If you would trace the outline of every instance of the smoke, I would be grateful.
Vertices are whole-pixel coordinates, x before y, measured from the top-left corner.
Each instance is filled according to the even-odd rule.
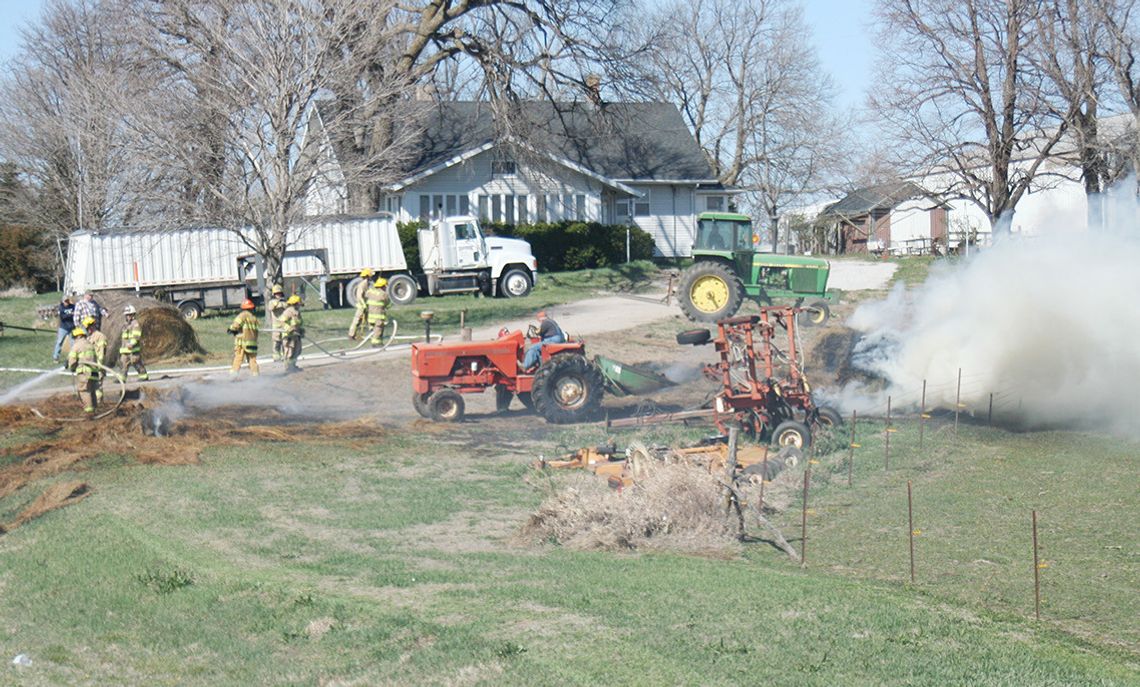
[[[885,300],[864,305],[851,318],[849,326],[863,334],[851,357],[854,366],[885,380],[884,388],[872,391],[865,385],[848,385],[836,400],[845,407],[874,413],[890,394],[895,406],[917,406],[925,379],[928,407],[954,408],[960,369],[963,407],[986,412],[993,393],[995,416],[1014,418],[1028,426],[1074,426],[1140,433],[1140,306],[1140,242],[1135,234],[1053,232],[1032,238],[1009,239],[960,263],[936,269],[922,287],[907,292],[900,284]]]

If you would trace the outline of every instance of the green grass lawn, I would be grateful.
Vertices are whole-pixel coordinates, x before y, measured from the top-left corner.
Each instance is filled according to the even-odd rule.
[[[630,292],[647,288],[658,273],[652,262],[641,261],[615,267],[562,273],[542,273],[531,295],[517,299],[486,298],[481,296],[456,295],[438,298],[422,297],[409,306],[393,307],[389,315],[397,320],[402,334],[423,334],[421,311],[430,310],[434,313],[433,327],[454,333],[459,325],[461,311],[466,310],[466,322],[473,327],[527,316],[544,307],[589,297],[595,294]],[[0,367],[26,367],[40,369],[51,367],[51,354],[57,322],[41,322],[36,319],[35,308],[39,305],[55,305],[59,299],[59,293],[48,293],[29,298],[0,298],[0,321],[27,327],[39,326],[48,334],[8,330],[0,339]],[[228,363],[232,356],[233,341],[226,329],[237,311],[226,313],[212,312],[192,323],[207,356],[202,364]],[[319,310],[314,307],[303,312],[309,339],[318,340],[345,336],[355,311],[349,308]],[[28,379],[28,374],[0,373],[0,391]],[[330,345],[338,349],[348,347],[348,340]]]
[[[968,685],[1127,685],[1138,678],[1135,608],[1127,591],[1136,587],[1134,539],[1122,538],[1136,518],[1135,498],[1121,504],[1124,460],[1137,446],[1064,434],[1013,436],[991,431],[965,431],[956,450],[932,453],[931,463],[903,460],[885,476],[871,456],[859,459],[855,490],[846,490],[821,457],[806,571],[762,543],[749,545],[741,560],[598,553],[514,546],[509,538],[546,493],[519,455],[499,452],[522,441],[522,429],[471,452],[399,432],[370,444],[269,443],[209,450],[198,467],[135,466],[109,456],[80,476],[96,488],[92,497],[0,536],[0,656],[30,655],[32,667],[0,666],[3,684],[50,685],[83,683],[137,685],[361,684],[584,685],[609,684]],[[1033,622],[1025,521],[1031,504],[1042,511],[1047,603],[1043,622]],[[921,557],[919,585],[905,585],[905,519],[897,492],[906,479],[915,480]],[[597,428],[562,429],[549,440],[561,444],[596,436]],[[0,503],[0,520],[11,517],[32,495],[21,492]],[[979,578],[970,563],[982,557],[1002,567]],[[1098,480],[1089,479],[1078,454],[1098,457]],[[1078,471],[1086,478],[1062,487]]]

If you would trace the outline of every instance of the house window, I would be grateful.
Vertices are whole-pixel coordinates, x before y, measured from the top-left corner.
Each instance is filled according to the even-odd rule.
[[[457,214],[458,200],[458,196],[452,195],[447,195],[445,202],[446,212],[447,216],[453,216]]]
[[[491,198],[491,220],[496,223],[501,222],[502,220],[502,196],[498,195],[493,195]]]
[[[615,202],[615,217],[616,221],[620,221],[627,220],[630,216],[630,204],[628,200],[619,200]]]
[[[459,202],[459,214],[464,215],[470,215],[470,204],[468,196],[464,195],[458,196]]]
[[[432,211],[435,218],[439,218],[443,214],[444,206],[444,197],[441,195],[433,195]]]
[[[489,197],[485,195],[480,195],[478,198],[478,215],[481,221],[485,221],[489,218],[488,209]]]
[[[536,197],[536,222],[545,223],[548,221],[546,195],[541,194]]]
[[[515,224],[515,197],[512,195],[506,195],[504,198],[504,221],[508,224]]]
[[[517,210],[518,208],[517,219],[518,223],[523,224],[528,222],[528,195],[517,195]]]
[[[650,215],[650,203],[647,201],[636,201],[634,204],[634,217],[646,217]]]
[[[514,160],[502,159],[496,159],[491,161],[491,167],[492,177],[497,177],[512,176],[516,174],[516,163]]]
[[[575,212],[577,221],[586,221],[586,200],[585,195],[579,194],[575,196]]]
[[[724,196],[706,196],[706,210],[709,211],[720,212],[724,210]]]
[[[425,222],[430,220],[430,213],[431,209],[430,200],[430,196],[426,195],[419,195],[419,219]]]

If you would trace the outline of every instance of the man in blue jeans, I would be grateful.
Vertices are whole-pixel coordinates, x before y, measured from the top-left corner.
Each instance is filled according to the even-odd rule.
[[[529,348],[526,352],[523,363],[523,370],[528,373],[538,366],[541,356],[542,347],[548,343],[564,343],[566,339],[564,333],[555,321],[547,316],[546,311],[539,311],[536,316],[539,322],[538,335],[540,341]]]
[[[53,351],[52,357],[54,362],[59,362],[64,340],[72,338],[72,331],[76,326],[74,318],[75,303],[74,294],[67,294],[58,307],[59,323],[57,331],[57,337]]]

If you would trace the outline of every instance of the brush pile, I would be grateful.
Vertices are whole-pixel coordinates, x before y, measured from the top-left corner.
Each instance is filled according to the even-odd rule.
[[[605,481],[585,474],[572,485],[548,497],[522,528],[518,538],[529,544],[556,543],[573,549],[616,551],[673,551],[722,557],[735,556],[739,551],[736,520],[726,513],[723,489],[716,477],[703,467],[680,463],[668,464],[650,460],[634,485],[621,490],[610,489]]]

